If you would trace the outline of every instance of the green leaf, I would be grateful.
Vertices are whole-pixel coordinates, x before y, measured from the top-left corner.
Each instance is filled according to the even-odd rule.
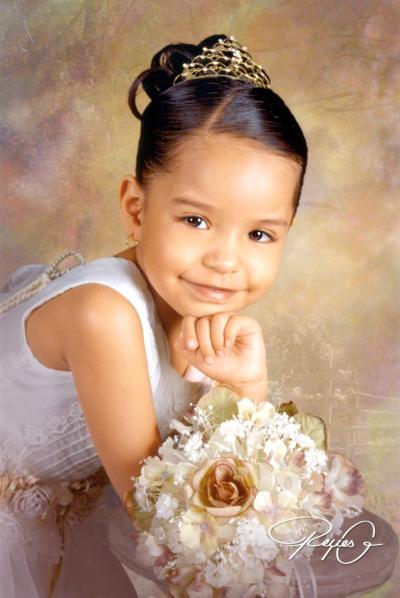
[[[324,421],[320,417],[313,415],[305,413],[297,413],[294,418],[301,426],[301,432],[309,436],[314,440],[316,448],[320,449],[327,450],[327,440],[326,427]]]
[[[294,402],[290,401],[288,402],[283,403],[275,410],[279,413],[285,413],[289,416],[293,416],[297,414],[298,410]]]
[[[141,510],[134,496],[133,490],[131,490],[127,493],[126,500],[126,508],[129,515],[132,520],[141,531],[148,531],[150,530],[154,514],[154,511],[149,512],[141,511]]]
[[[240,398],[239,395],[230,389],[224,386],[217,386],[201,397],[197,404],[197,408],[205,411],[210,414],[209,418],[212,423],[217,425],[229,419],[238,414],[237,402]],[[213,409],[209,409],[210,406]]]

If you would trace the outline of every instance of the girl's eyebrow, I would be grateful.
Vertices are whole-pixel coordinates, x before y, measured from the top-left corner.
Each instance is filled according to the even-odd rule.
[[[186,198],[182,197],[177,197],[172,199],[172,204],[177,205],[187,205],[192,207],[196,207],[200,209],[207,209],[211,212],[215,212],[214,206],[199,201]],[[281,219],[276,219],[270,218],[268,219],[257,219],[257,223],[258,222],[265,225],[273,225],[285,227],[288,225],[288,221]]]
[[[173,198],[172,203],[175,205],[186,205],[196,207],[202,209],[207,209],[211,211],[215,211],[214,207],[212,205],[208,204],[182,197],[175,197],[177,198]]]

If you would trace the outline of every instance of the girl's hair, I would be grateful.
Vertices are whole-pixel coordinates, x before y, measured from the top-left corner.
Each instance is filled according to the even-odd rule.
[[[196,45],[181,43],[167,45],[154,55],[150,68],[139,74],[130,86],[128,100],[131,111],[142,122],[136,164],[136,177],[144,186],[158,169],[167,172],[172,160],[179,151],[180,144],[191,136],[202,133],[227,133],[237,138],[256,141],[264,145],[268,151],[293,159],[300,167],[299,180],[294,199],[294,214],[297,209],[307,163],[307,144],[301,129],[293,115],[280,97],[270,89],[256,87],[249,83],[222,76],[191,79],[173,85],[174,78],[183,71],[183,63],[188,62],[201,53],[203,47],[212,47],[220,38],[228,39],[226,35],[211,35]],[[141,115],[136,106],[136,96],[140,84],[152,100]]]

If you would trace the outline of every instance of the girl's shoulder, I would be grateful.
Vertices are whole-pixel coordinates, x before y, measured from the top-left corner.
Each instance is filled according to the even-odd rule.
[[[123,318],[123,312],[133,308],[139,317],[147,344],[155,344],[150,340],[153,336],[157,317],[153,300],[146,281],[139,268],[131,260],[112,256],[99,258],[71,268],[62,275],[50,281],[37,293],[19,303],[0,317],[0,326],[3,337],[9,339],[0,356],[7,360],[10,356],[23,358],[24,364],[44,372],[43,368],[48,367],[54,371],[54,375],[65,376],[69,374],[63,361],[61,332],[68,323],[67,319],[76,317],[76,310],[100,311],[112,319],[117,311]],[[8,279],[0,290],[1,298],[9,296],[46,270],[46,265],[33,264],[17,269]]]
[[[155,307],[147,282],[138,266],[129,259],[113,256],[93,260],[85,264],[72,269],[67,274],[70,279],[65,281],[68,288],[81,287],[84,294],[86,290],[83,285],[94,283],[112,288],[131,303],[141,318],[153,320]],[[108,293],[101,287],[97,286],[92,288],[90,292],[93,296],[97,291],[99,295],[107,300],[112,294]],[[64,277],[60,277],[60,281]]]

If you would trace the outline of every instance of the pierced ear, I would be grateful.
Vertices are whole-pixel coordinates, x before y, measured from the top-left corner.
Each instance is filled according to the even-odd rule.
[[[140,230],[143,223],[144,207],[144,192],[142,187],[134,175],[127,175],[122,180],[119,186],[120,206],[123,223],[127,234],[134,233],[135,238],[139,240],[140,234]]]

